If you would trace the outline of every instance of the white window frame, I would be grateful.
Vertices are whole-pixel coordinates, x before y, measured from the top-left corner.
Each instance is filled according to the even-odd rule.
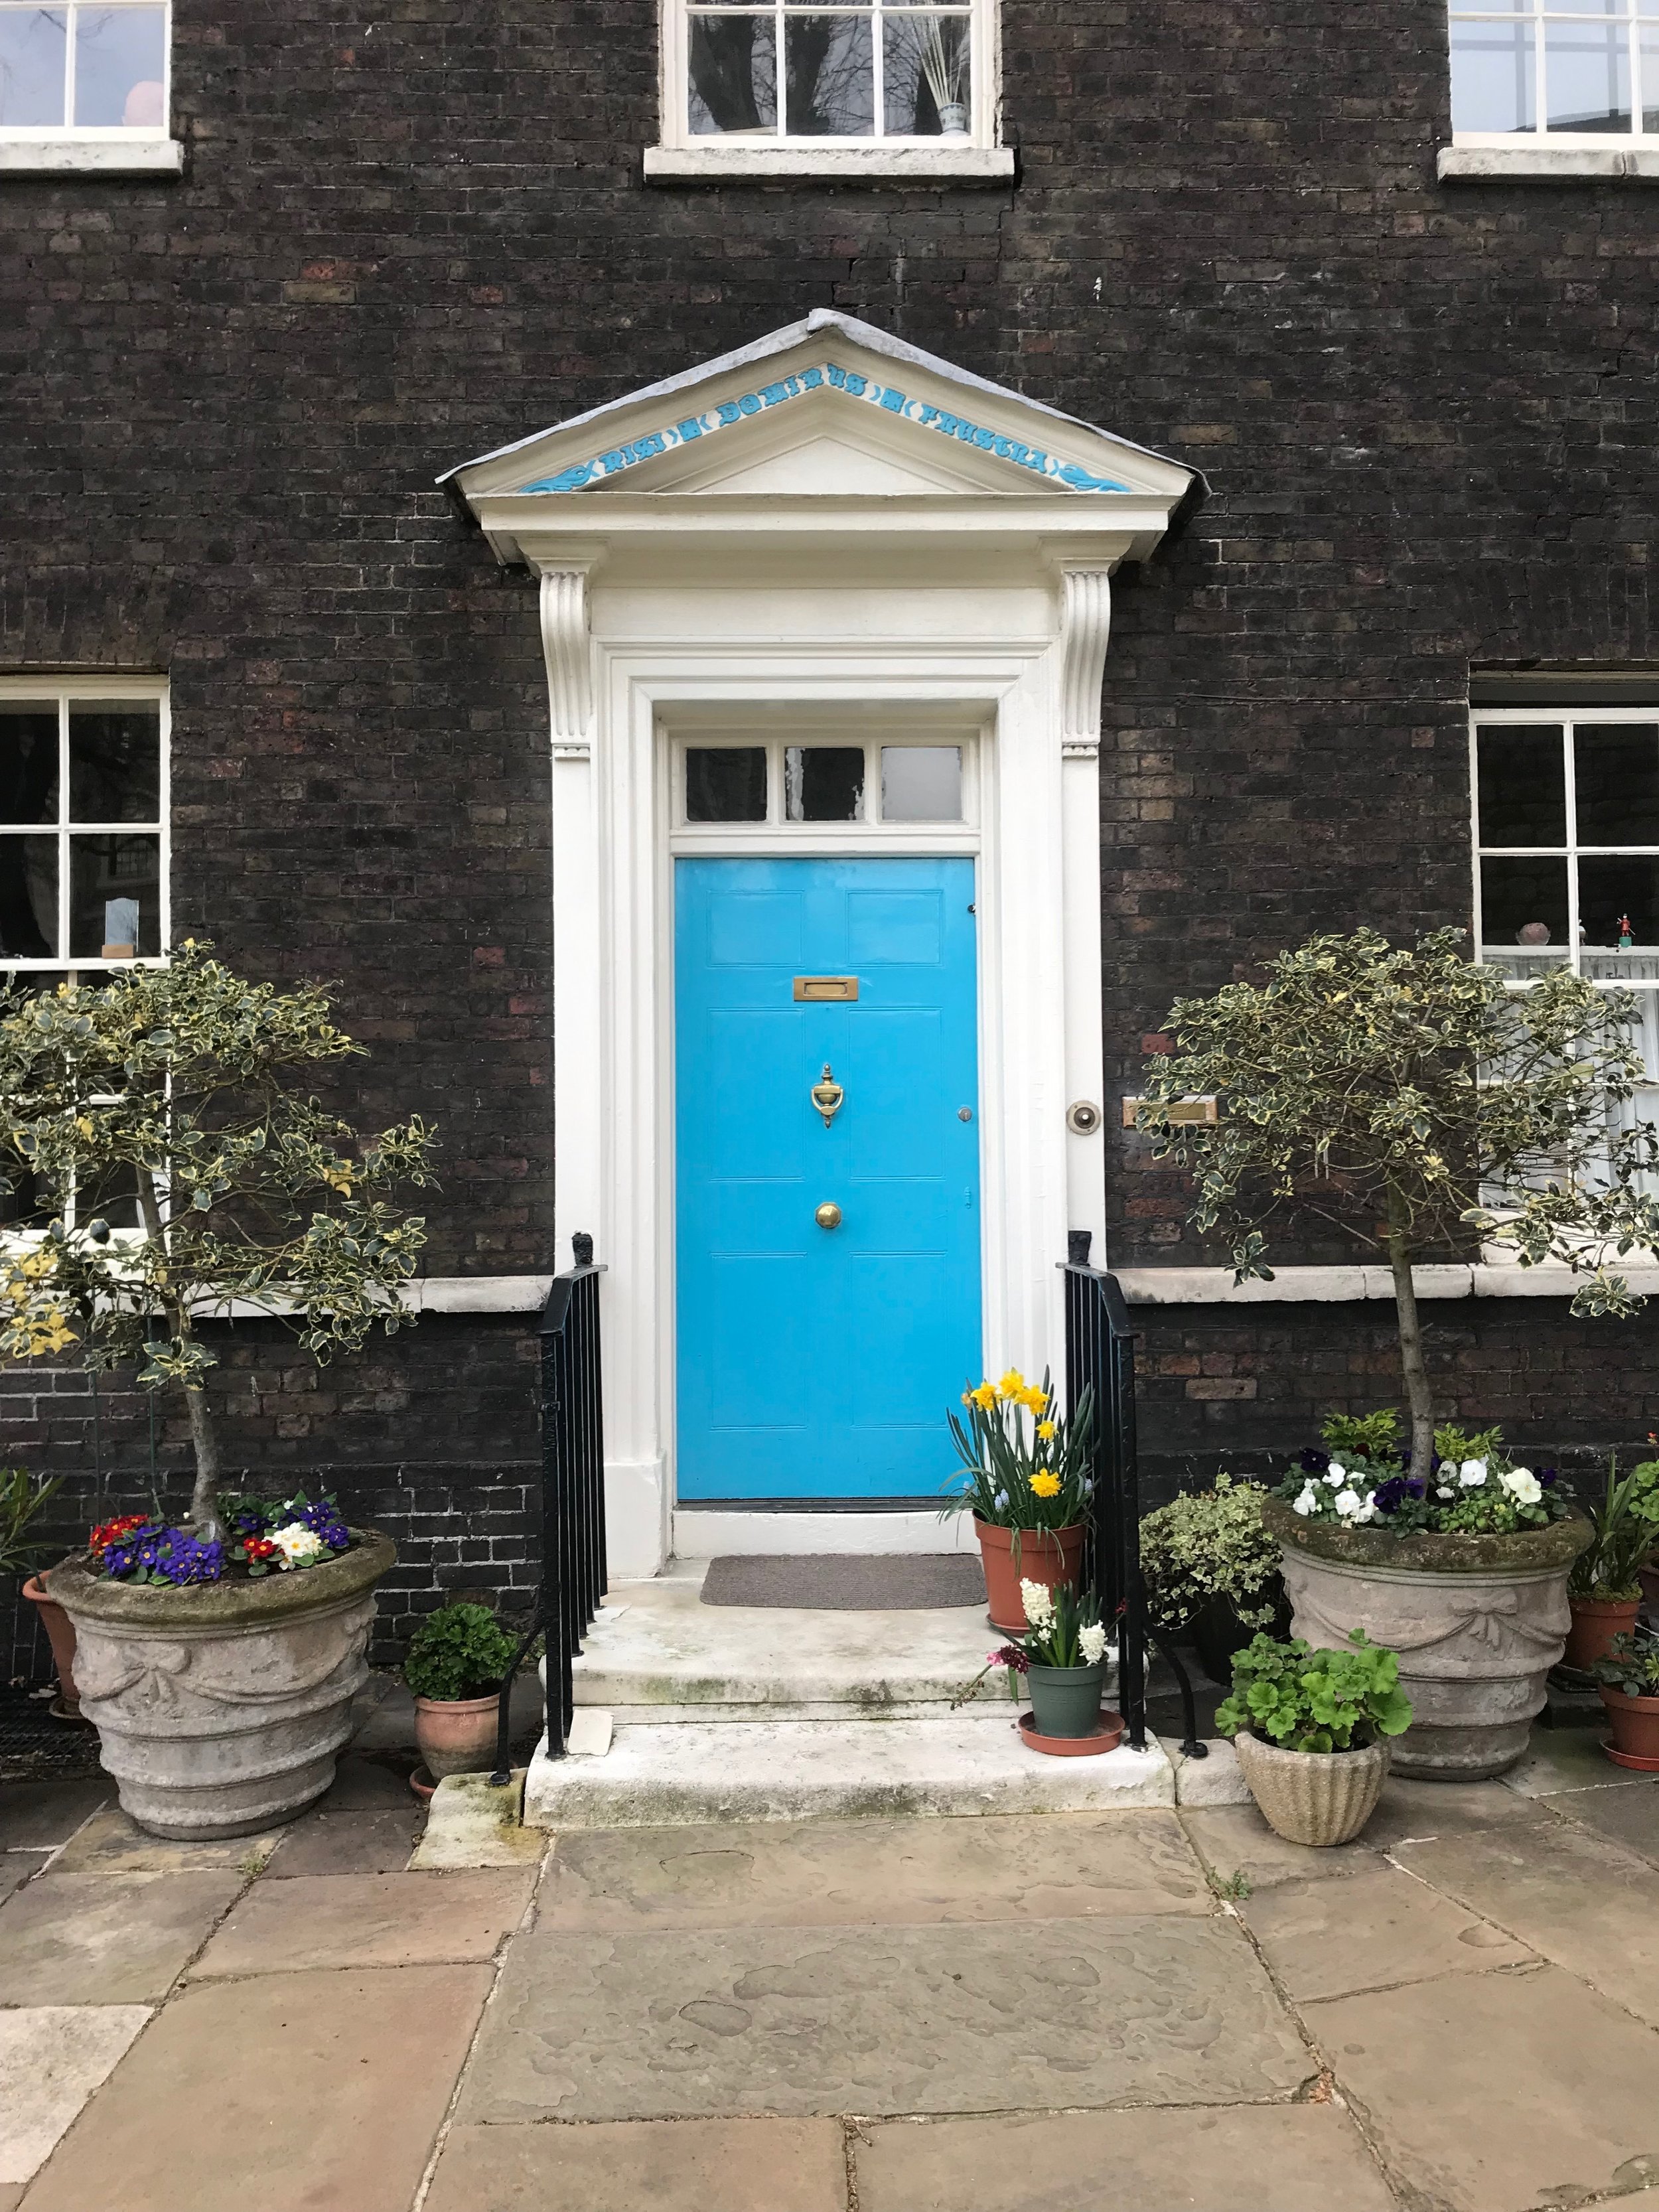
[[[880,130],[883,53],[878,21],[874,58],[875,130],[869,137],[790,136],[781,111],[777,132],[763,137],[691,133],[689,117],[689,15],[696,0],[661,0],[660,76],[660,143],[646,150],[645,170],[647,179],[731,175],[823,175],[927,179],[945,176],[962,182],[996,183],[1012,178],[1013,152],[999,143],[1000,65],[998,0],[943,0],[968,14],[970,46],[969,128],[967,137],[886,135]],[[827,10],[870,17],[880,11],[845,0],[830,0]],[[760,0],[752,10],[728,0],[734,12],[781,11],[787,0]],[[780,103],[781,107],[781,46],[780,41]],[[804,0],[787,0],[796,9]]]
[[[63,120],[59,125],[0,125],[0,169],[179,173],[182,167],[182,145],[171,135],[173,0],[57,0],[52,11],[68,15]],[[79,15],[83,8],[95,6],[102,12],[138,5],[163,8],[162,120],[156,125],[82,125],[75,123],[76,49]],[[38,12],[39,0],[0,0],[0,14],[24,15]]]
[[[56,824],[0,824],[0,837],[9,841],[56,835],[58,870],[58,954],[45,957],[0,955],[0,975],[100,975],[138,966],[165,966],[171,942],[170,706],[167,680],[155,676],[101,675],[95,677],[0,677],[0,702],[56,704],[58,719],[58,812]],[[69,954],[70,887],[70,848],[71,833],[158,836],[159,954],[117,960]],[[159,819],[116,823],[80,822],[70,816],[68,724],[70,706],[113,701],[155,701],[159,708]]]

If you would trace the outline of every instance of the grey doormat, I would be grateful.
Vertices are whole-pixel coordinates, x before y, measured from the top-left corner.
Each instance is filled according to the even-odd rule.
[[[988,1600],[980,1560],[970,1554],[824,1555],[723,1556],[711,1561],[702,1589],[702,1601],[711,1606],[815,1610],[897,1611],[983,1607]]]

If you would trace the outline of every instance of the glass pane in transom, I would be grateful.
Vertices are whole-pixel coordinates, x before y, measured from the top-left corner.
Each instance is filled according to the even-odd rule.
[[[58,957],[58,839],[54,836],[0,836],[0,958],[40,959]]]
[[[962,819],[962,748],[954,746],[888,746],[882,749],[882,810],[884,821],[944,822]]]
[[[722,823],[764,822],[767,817],[767,755],[764,746],[746,747],[690,747],[685,754],[686,819],[694,823]]]
[[[787,748],[785,760],[785,811],[787,820],[797,822],[849,822],[861,820],[864,811],[865,757],[862,746],[793,746]]]
[[[1479,841],[1485,847],[1564,847],[1566,842],[1564,736],[1561,726],[1488,724],[1479,726],[1477,736]]]
[[[1450,27],[1452,125],[1458,132],[1507,133],[1535,128],[1535,31],[1531,19],[1517,17],[1511,20],[1465,21],[1453,18]]]
[[[58,714],[56,702],[0,703],[0,823],[53,823],[58,819]]]
[[[1595,725],[1581,722],[1576,726],[1574,739],[1578,842],[1579,845],[1659,846],[1659,723]]]
[[[70,760],[70,820],[78,823],[160,821],[160,712],[157,702],[70,702],[69,719]]]
[[[165,127],[166,10],[162,6],[82,7],[76,17],[74,120],[77,127],[120,127],[155,131]]]
[[[1580,926],[1585,946],[1617,947],[1626,936],[1633,946],[1659,947],[1659,856],[1586,856],[1579,863]]]
[[[95,958],[157,955],[161,950],[159,918],[160,839],[153,835],[75,835],[70,841],[70,958]]]
[[[970,40],[968,17],[896,8],[885,15],[884,60],[884,126],[889,136],[969,136],[971,94],[969,76]]]
[[[1632,122],[1628,29],[1623,23],[1553,21],[1547,26],[1546,42],[1548,125],[1550,131],[1593,132],[1628,131]]]

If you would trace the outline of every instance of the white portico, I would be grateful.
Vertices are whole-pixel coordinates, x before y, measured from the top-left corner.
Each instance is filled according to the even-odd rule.
[[[1058,1364],[1066,1231],[1103,1229],[1098,743],[1112,570],[1152,554],[1195,477],[1175,463],[980,380],[850,318],[822,312],[750,346],[465,465],[453,476],[500,559],[537,573],[549,684],[554,849],[556,1205],[560,1241],[588,1230],[610,1271],[605,1283],[606,1492],[612,1574],[653,1574],[673,1551],[933,1548],[953,1540],[927,1510],[747,1513],[740,1542],[725,1510],[677,1513],[677,1248],[673,887],[676,862],[694,857],[959,859],[972,864],[977,939],[979,1364]],[[889,754],[908,745],[961,762],[957,811],[916,820],[872,798],[840,821],[797,819],[783,764],[815,736],[848,754],[864,747],[873,793]],[[686,749],[712,744],[773,758],[772,795],[750,819],[699,819],[687,799]]]

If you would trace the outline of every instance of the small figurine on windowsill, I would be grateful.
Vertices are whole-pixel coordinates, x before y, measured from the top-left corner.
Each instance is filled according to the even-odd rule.
[[[1627,915],[1620,915],[1617,925],[1618,933],[1618,948],[1621,950],[1631,949],[1633,944],[1633,933],[1631,921]]]
[[[1541,921],[1531,921],[1522,926],[1516,932],[1517,945],[1528,947],[1544,946],[1550,943],[1552,933],[1548,925]]]

